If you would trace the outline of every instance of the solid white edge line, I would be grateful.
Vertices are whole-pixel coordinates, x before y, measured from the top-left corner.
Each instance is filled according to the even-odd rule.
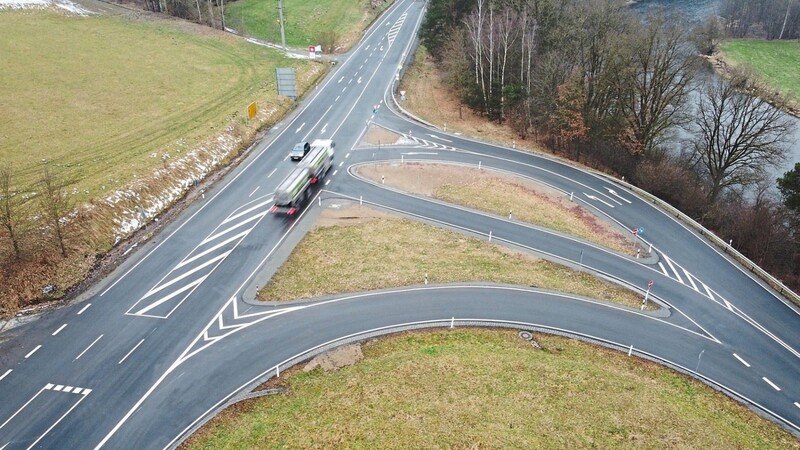
[[[752,366],[748,363],[738,355],[735,353],[732,355],[744,365],[748,368]]]
[[[102,334],[97,338],[82,352],[73,360],[75,360],[79,359],[84,354],[98,341],[103,337],[103,334]]]
[[[4,422],[0,425],[0,429],[1,429],[16,416],[46,389],[50,389],[52,386],[52,384],[48,384],[47,386],[42,388],[32,397],[21,407]]]
[[[794,405],[799,408],[800,408],[800,403],[796,402],[794,402]]]
[[[763,381],[764,381],[777,391],[781,391],[781,389],[766,377],[762,377]]]
[[[51,336],[55,336],[59,334],[67,325],[66,323],[64,324],[63,324],[55,331],[51,334]]]
[[[78,315],[80,315],[91,306],[91,303],[87,303],[77,314]]]
[[[277,171],[277,167],[273,169],[267,176],[267,178],[269,178]]]
[[[43,438],[54,428],[76,407],[87,397],[83,396],[70,408],[56,421],[26,449],[29,450],[34,448],[39,441]]]
[[[28,359],[31,356],[42,347],[42,345],[38,345],[33,349],[29,352],[29,353],[25,355],[24,359]]]
[[[145,339],[143,338],[118,362],[118,365],[125,361],[128,357],[129,356],[142,344]]]
[[[13,371],[13,369],[9,369],[1,376],[0,377],[0,381],[1,381],[8,375]]]

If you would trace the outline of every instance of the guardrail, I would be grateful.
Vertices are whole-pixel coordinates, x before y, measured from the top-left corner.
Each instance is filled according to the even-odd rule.
[[[718,236],[690,217],[668,203],[646,191],[622,180],[603,175],[611,181],[621,185],[647,199],[657,205],[663,210],[674,216],[693,228],[701,235],[720,248],[724,253],[728,254],[752,273],[757,276],[768,285],[790,301],[796,306],[800,306],[800,296],[785,285],[779,280],[767,272]]]

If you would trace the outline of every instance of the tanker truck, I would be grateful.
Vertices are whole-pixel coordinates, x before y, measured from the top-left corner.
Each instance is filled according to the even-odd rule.
[[[335,143],[331,140],[314,140],[311,145],[311,149],[303,160],[281,183],[275,191],[275,204],[271,209],[271,213],[292,215],[297,212],[310,195],[310,186],[322,180],[332,166]]]

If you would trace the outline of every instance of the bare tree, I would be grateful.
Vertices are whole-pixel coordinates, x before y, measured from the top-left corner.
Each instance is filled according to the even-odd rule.
[[[793,123],[785,114],[757,95],[759,91],[756,83],[746,75],[737,75],[730,79],[718,79],[708,82],[701,94],[694,124],[695,143],[694,152],[702,174],[709,184],[707,199],[713,204],[725,188],[733,186],[749,186],[761,179],[766,168],[775,166],[784,160],[787,149],[787,138],[793,130]]]
[[[39,203],[44,217],[48,224],[54,230],[62,256],[66,256],[65,238],[62,220],[72,209],[72,204],[65,190],[65,185],[63,181],[51,172],[47,166],[44,166],[39,184],[41,191],[38,196]]]
[[[621,109],[630,132],[633,143],[632,154],[637,155],[651,156],[668,129],[683,122],[681,115],[687,98],[690,83],[694,74],[694,66],[685,28],[674,17],[668,18],[663,15],[650,16],[646,26],[631,34],[627,47],[631,53],[623,52],[624,58],[630,62],[617,79],[618,93]],[[626,67],[624,63],[618,66]]]
[[[15,258],[18,259],[22,256],[19,241],[19,226],[21,222],[21,208],[23,201],[21,193],[15,190],[12,184],[13,172],[11,166],[4,164],[0,166],[0,224],[6,231],[12,244]]]

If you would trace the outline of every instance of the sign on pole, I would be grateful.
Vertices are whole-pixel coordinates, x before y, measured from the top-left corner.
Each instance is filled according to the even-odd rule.
[[[648,283],[648,289],[652,288],[654,284],[653,280],[649,280]]]
[[[257,112],[257,106],[256,102],[252,102],[248,107],[248,119],[252,119],[256,116]]]
[[[308,49],[309,53],[309,57],[310,59],[314,59],[316,56],[316,49],[314,45],[310,45]]]

